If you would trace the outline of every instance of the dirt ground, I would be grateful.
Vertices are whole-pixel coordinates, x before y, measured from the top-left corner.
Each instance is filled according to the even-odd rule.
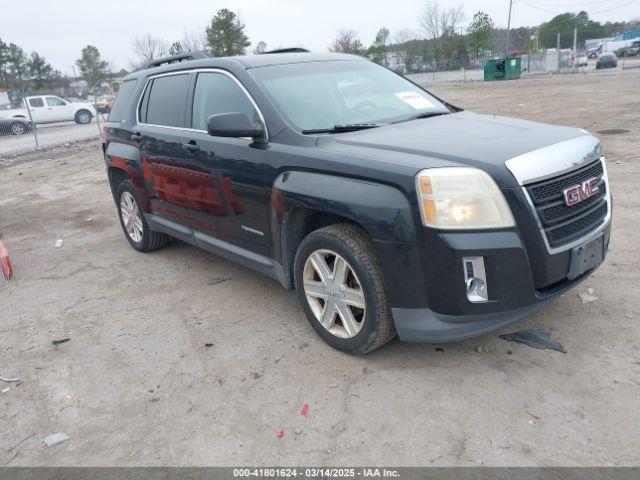
[[[0,414],[0,465],[108,466],[147,465],[436,465],[553,466],[637,465],[640,451],[640,301],[637,291],[640,269],[637,183],[640,171],[640,70],[606,74],[559,76],[503,82],[436,85],[434,92],[455,104],[478,111],[586,128],[603,140],[615,202],[612,244],[606,263],[591,278],[540,313],[502,331],[470,341],[444,345],[441,352],[432,345],[392,343],[365,357],[351,357],[330,349],[313,333],[293,294],[261,275],[177,241],[161,251],[145,255],[131,249],[120,230],[97,143],[39,153],[0,163],[0,229],[15,266],[16,277],[0,291],[0,376],[21,378],[20,383],[1,383]],[[549,328],[569,353],[534,349],[500,339],[497,334],[537,327]],[[71,439],[52,448],[41,445],[44,436],[64,431]],[[597,300],[584,305],[577,294],[592,289]],[[623,134],[597,133],[609,129],[624,129]],[[51,341],[66,338],[71,340],[55,347]],[[212,284],[218,277],[232,277],[227,282]],[[300,414],[305,402],[310,407],[306,417]]]

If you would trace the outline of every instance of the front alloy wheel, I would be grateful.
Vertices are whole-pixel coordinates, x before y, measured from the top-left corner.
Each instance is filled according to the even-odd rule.
[[[310,307],[318,322],[329,332],[337,337],[346,339],[353,338],[361,331],[366,314],[366,301],[361,284],[351,265],[342,257],[334,251],[326,249],[314,251],[306,260],[304,270],[304,291]]]
[[[294,264],[294,279],[297,296],[311,326],[322,339],[334,348],[353,354],[365,354],[385,344],[395,336],[395,332],[381,267],[370,239],[359,226],[342,223],[324,227],[314,231],[304,238],[298,248]]]
[[[124,227],[126,232],[132,241],[139,244],[142,241],[143,233],[142,217],[139,208],[135,199],[131,193],[125,190],[120,197],[120,210]]]

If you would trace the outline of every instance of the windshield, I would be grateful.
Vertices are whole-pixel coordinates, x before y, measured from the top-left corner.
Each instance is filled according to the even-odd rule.
[[[280,65],[251,69],[250,73],[293,126],[302,131],[330,130],[337,126],[360,124],[382,124],[409,119],[422,114],[450,113],[447,107],[441,102],[402,77],[376,64],[365,61],[333,61],[329,62],[315,62]]]

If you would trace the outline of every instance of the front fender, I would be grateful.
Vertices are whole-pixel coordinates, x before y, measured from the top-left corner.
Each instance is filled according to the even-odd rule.
[[[345,217],[362,226],[374,241],[416,242],[416,233],[411,206],[407,198],[399,189],[380,183],[326,174],[299,171],[288,171],[279,175],[274,182],[272,193],[272,203],[278,223],[281,223],[285,212],[292,208],[304,208]]]
[[[371,238],[377,258],[381,265],[391,305],[413,305],[416,300],[414,288],[407,285],[423,285],[420,257],[418,250],[416,228],[412,206],[402,191],[389,185],[368,181],[326,174],[298,171],[289,171],[278,176],[273,185],[271,209],[275,258],[282,262],[287,277],[291,280],[293,258],[296,252],[288,249],[285,226],[290,212],[300,208],[344,217],[361,226]]]

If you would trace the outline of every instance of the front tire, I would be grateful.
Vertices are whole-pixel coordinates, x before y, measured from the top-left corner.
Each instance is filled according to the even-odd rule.
[[[75,115],[74,119],[76,123],[81,124],[88,124],[91,122],[92,118],[92,113],[87,110],[79,110]]]
[[[10,131],[12,135],[22,135],[26,133],[27,129],[23,123],[19,122],[15,122],[10,125]]]
[[[168,238],[166,234],[159,232],[152,231],[149,227],[140,208],[140,204],[136,190],[133,184],[130,180],[124,180],[119,184],[116,197],[116,201],[120,223],[126,238],[134,249],[143,252],[150,252],[158,249],[166,245]]]
[[[395,329],[392,320],[381,268],[369,240],[360,228],[347,224],[335,224],[312,232],[300,243],[294,265],[294,278],[298,299],[311,325],[319,336],[332,347],[351,354],[363,355],[377,349],[395,337]]]

